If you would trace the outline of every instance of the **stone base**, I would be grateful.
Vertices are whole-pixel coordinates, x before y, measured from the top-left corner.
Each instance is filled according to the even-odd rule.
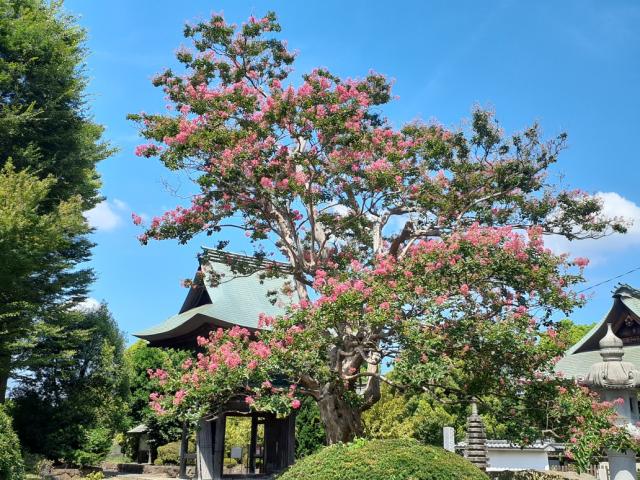
[[[99,471],[102,471],[102,469],[97,467],[87,467],[82,469],[62,468],[54,468],[49,472],[42,477],[46,480],[76,480],[84,478],[87,474]]]
[[[167,478],[178,478],[179,472],[179,466],[175,465],[155,465],[131,463],[125,463],[115,464],[103,463],[103,469],[107,472],[115,472],[123,474],[145,474],[155,476],[163,476]],[[191,478],[195,477],[195,466],[191,465],[188,465],[186,470],[187,476]]]

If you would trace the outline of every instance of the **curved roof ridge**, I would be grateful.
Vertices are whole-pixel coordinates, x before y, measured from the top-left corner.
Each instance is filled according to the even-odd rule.
[[[195,331],[205,325],[212,327],[220,326],[225,327],[236,325],[255,330],[259,328],[259,315],[263,314],[273,317],[285,314],[292,301],[292,297],[284,293],[294,291],[286,285],[293,280],[290,265],[282,262],[277,262],[213,249],[203,248],[204,254],[200,261],[201,266],[214,263],[210,268],[202,268],[204,274],[203,285],[196,288],[203,288],[209,296],[210,302],[184,310],[159,324],[133,335],[151,341],[166,341]],[[214,275],[219,276],[218,281],[212,281]]]
[[[239,264],[258,269],[269,269],[276,267],[290,272],[292,267],[290,263],[265,258],[261,258],[254,255],[249,255],[232,252],[228,252],[223,250],[202,246],[203,253],[203,258],[213,262],[231,266]]]

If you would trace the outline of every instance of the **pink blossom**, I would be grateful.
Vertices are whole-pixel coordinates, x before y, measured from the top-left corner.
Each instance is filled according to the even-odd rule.
[[[447,296],[443,295],[442,295],[435,298],[435,302],[437,305],[441,305],[445,303],[447,299]]]
[[[263,188],[268,189],[272,189],[274,186],[274,181],[266,177],[262,177],[260,180],[260,183]]]
[[[468,285],[466,283],[461,285],[459,290],[462,295],[466,296],[468,295],[470,290]]]
[[[137,213],[132,213],[131,215],[134,225],[140,225],[142,222],[142,217],[136,214]]]
[[[587,258],[582,257],[578,257],[574,259],[573,263],[580,268],[582,268],[586,267],[589,263],[589,259]]]
[[[300,400],[297,399],[293,399],[291,403],[291,407],[294,409],[299,409],[301,405],[301,404]]]
[[[246,396],[245,399],[245,403],[250,406],[254,404],[255,402],[255,398],[251,396]]]
[[[141,145],[137,145],[133,153],[137,156],[141,157],[143,156],[148,157],[153,155],[161,151],[161,147],[156,145],[150,144],[145,144]]]
[[[262,341],[258,341],[249,343],[249,350],[255,355],[263,359],[268,358],[271,354],[271,348]]]
[[[174,396],[173,403],[175,406],[180,405],[183,401],[187,394],[186,390],[181,389],[176,392]]]

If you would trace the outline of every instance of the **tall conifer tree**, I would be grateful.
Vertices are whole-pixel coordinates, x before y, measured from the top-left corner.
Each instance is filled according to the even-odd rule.
[[[84,297],[93,272],[79,266],[89,258],[92,244],[87,237],[90,229],[81,211],[90,209],[101,200],[99,194],[100,180],[95,165],[111,153],[110,147],[101,138],[103,128],[92,121],[86,109],[86,76],[84,72],[85,34],[72,17],[62,11],[60,2],[47,2],[43,0],[0,0],[0,167],[11,163],[13,170],[27,172],[47,182],[45,194],[32,209],[40,215],[55,214],[66,201],[77,206],[71,214],[76,216],[75,228],[64,232],[64,241],[53,242],[49,251],[39,251],[29,259],[29,268],[24,270],[26,263],[13,265],[29,256],[29,245],[38,245],[38,239],[21,236],[20,228],[25,228],[25,221],[39,222],[36,217],[28,216],[7,227],[0,241],[1,254],[8,259],[2,266],[2,276],[13,277],[13,282],[0,284],[0,333],[0,401],[4,398],[8,377],[13,369],[29,367],[30,363],[44,360],[32,358],[33,348],[29,348],[48,335],[59,334],[64,328],[65,310]],[[3,210],[10,211],[19,206],[10,203],[21,200],[8,194],[1,199]],[[6,178],[6,184],[16,181]]]

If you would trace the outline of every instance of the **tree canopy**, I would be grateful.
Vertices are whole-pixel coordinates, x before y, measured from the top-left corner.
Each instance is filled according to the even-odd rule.
[[[290,263],[293,282],[287,289],[293,300],[287,314],[278,318],[261,317],[262,330],[255,334],[243,329],[219,330],[199,340],[202,352],[194,359],[152,373],[159,386],[151,404],[160,415],[169,411],[190,419],[219,408],[239,392],[250,406],[283,414],[300,406],[299,395],[317,400],[329,442],[347,441],[363,433],[361,414],[378,402],[383,381],[406,389],[481,398],[497,393],[518,403],[524,390],[550,372],[561,349],[555,342],[539,342],[540,335],[555,328],[553,312],[569,312],[585,300],[573,291],[589,260],[556,254],[544,246],[544,235],[561,235],[574,241],[627,230],[624,220],[604,217],[600,199],[579,190],[563,190],[549,180],[548,169],[557,162],[567,138],[563,133],[546,140],[537,125],[506,135],[491,112],[475,108],[466,127],[452,130],[436,123],[413,122],[397,130],[383,115],[383,108],[392,98],[390,81],[374,72],[361,79],[342,79],[323,68],[305,74],[297,87],[289,76],[295,57],[280,38],[274,13],[235,26],[218,14],[184,29],[193,46],[176,52],[184,70],[168,69],[153,78],[168,100],[169,113],[131,114],[148,142],[135,149],[138,156],[157,157],[171,170],[189,170],[200,192],[186,204],[153,219],[139,240],[175,238],[184,243],[203,231],[226,246],[229,232],[240,230],[251,240],[265,276],[279,274],[266,259],[283,257]],[[394,380],[384,375],[384,364],[394,364]],[[291,382],[287,387],[277,381],[284,377]]]
[[[61,3],[41,0],[0,0],[0,164],[3,187],[2,205],[4,221],[2,234],[3,280],[0,292],[3,308],[0,320],[0,330],[4,338],[0,339],[0,401],[4,400],[7,380],[12,371],[22,371],[44,360],[34,353],[33,344],[52,330],[59,332],[62,312],[84,298],[87,288],[93,277],[92,271],[81,264],[89,259],[92,245],[87,236],[90,229],[82,213],[98,204],[100,181],[95,164],[112,153],[110,147],[101,138],[103,128],[93,122],[87,110],[85,89],[87,81],[84,71],[85,33],[62,9]],[[25,186],[25,192],[6,190]],[[55,226],[55,217],[60,219],[59,226]]]
[[[37,347],[42,354],[57,360],[33,367],[29,377],[22,379],[18,387],[13,391],[11,404],[15,427],[26,450],[73,464],[92,465],[102,460],[110,448],[115,433],[123,430],[128,408],[128,378],[123,360],[124,338],[104,303],[97,310],[68,312],[74,317],[64,329],[65,335],[60,337],[50,336]]]

